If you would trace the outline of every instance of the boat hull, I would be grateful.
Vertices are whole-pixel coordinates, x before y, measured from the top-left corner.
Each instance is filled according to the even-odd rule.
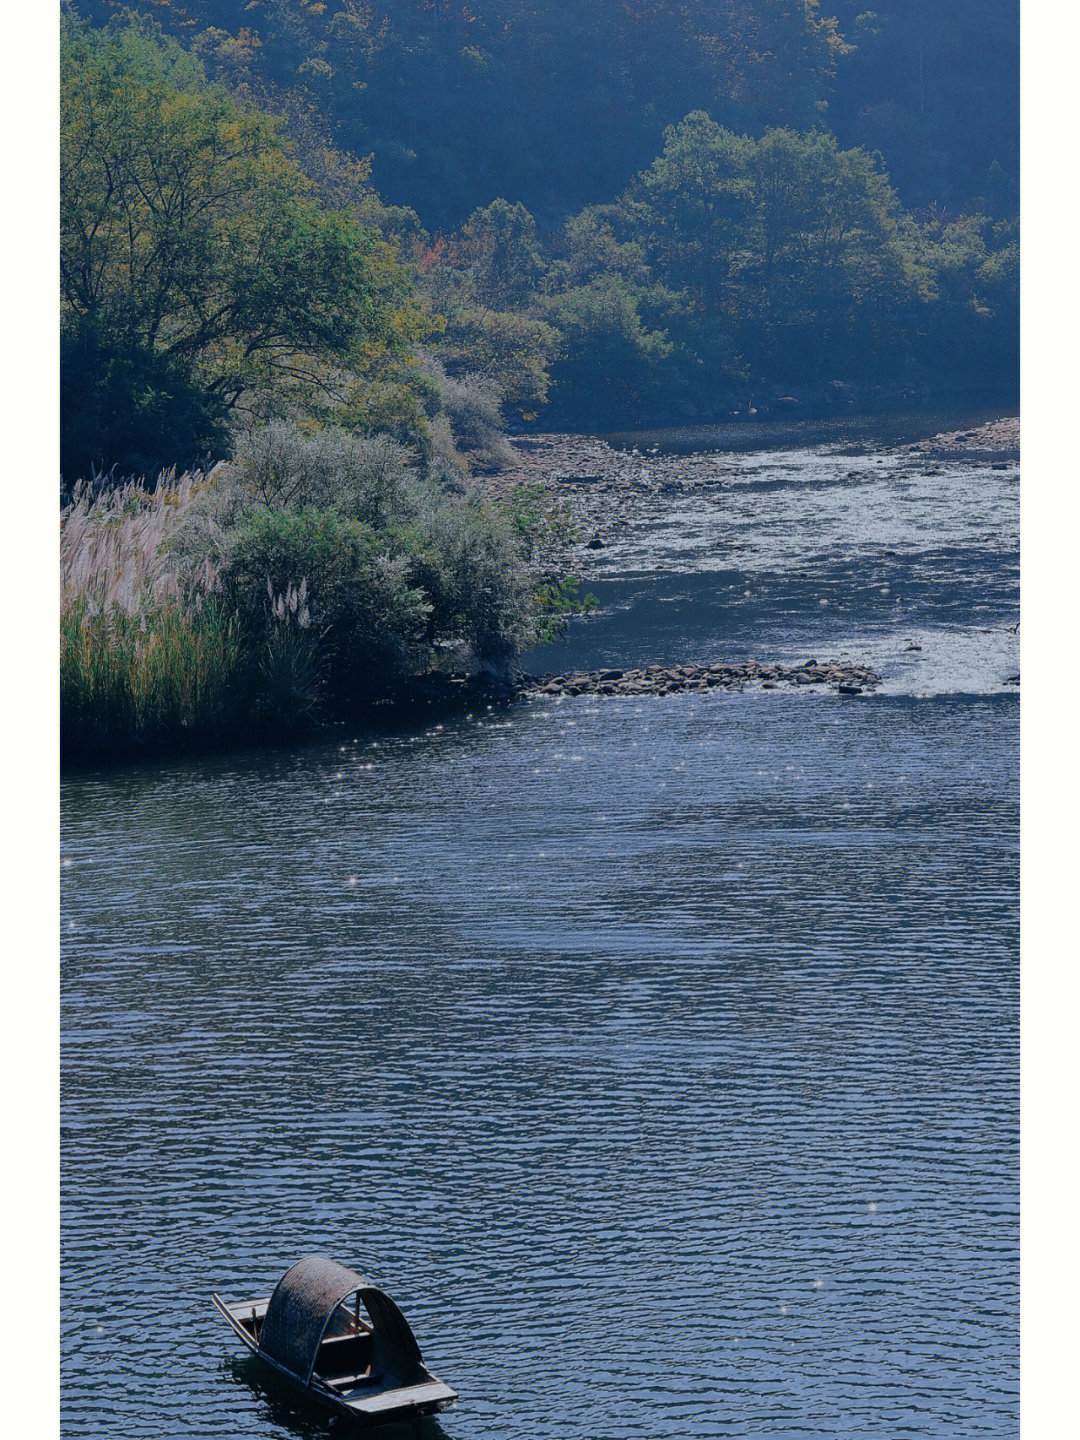
[[[241,1318],[261,1319],[266,1313],[267,1299],[230,1304],[214,1293],[212,1303],[247,1349],[270,1371],[288,1381],[294,1390],[361,1425],[378,1425],[393,1421],[430,1415],[452,1407],[457,1398],[456,1392],[433,1376],[417,1385],[392,1387],[356,1394],[342,1393],[316,1376],[305,1382],[261,1349]]]

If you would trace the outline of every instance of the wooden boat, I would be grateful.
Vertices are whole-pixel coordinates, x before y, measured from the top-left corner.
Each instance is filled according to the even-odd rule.
[[[395,1302],[366,1278],[322,1255],[302,1257],[282,1276],[270,1297],[230,1303],[214,1293],[212,1303],[251,1352],[314,1398],[359,1422],[374,1423],[429,1414],[447,1408],[457,1397],[455,1391],[432,1375],[423,1363],[417,1341]]]

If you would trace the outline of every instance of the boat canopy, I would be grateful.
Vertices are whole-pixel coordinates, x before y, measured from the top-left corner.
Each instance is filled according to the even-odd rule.
[[[402,1384],[411,1383],[423,1359],[413,1333],[393,1300],[364,1277],[323,1255],[310,1255],[296,1262],[279,1281],[270,1299],[259,1338],[259,1350],[306,1384],[311,1380],[319,1348],[337,1306],[351,1296],[358,1295],[367,1312],[373,1329],[373,1349],[379,1369],[394,1374]]]

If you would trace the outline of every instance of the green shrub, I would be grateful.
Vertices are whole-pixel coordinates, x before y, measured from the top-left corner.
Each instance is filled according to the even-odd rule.
[[[223,592],[251,636],[270,633],[282,617],[274,612],[281,598],[304,587],[307,617],[301,626],[317,638],[317,666],[322,685],[336,703],[362,699],[387,686],[406,669],[426,630],[427,607],[422,593],[408,582],[408,559],[390,552],[387,539],[363,521],[345,518],[335,512],[305,508],[298,511],[261,509],[250,512],[236,532],[222,577]]]
[[[442,407],[450,427],[455,447],[466,455],[476,469],[484,471],[498,470],[513,459],[513,453],[504,434],[499,389],[494,382],[474,373],[453,377],[442,372],[438,378]]]
[[[592,415],[600,425],[613,425],[628,409],[647,416],[671,382],[670,365],[674,350],[663,331],[648,329],[642,314],[644,292],[619,276],[606,276],[548,299],[545,314],[561,336],[560,356],[552,369],[554,387],[553,408],[557,417],[570,422]]]
[[[469,643],[480,662],[500,669],[531,634],[528,580],[519,545],[507,519],[473,489],[460,501],[434,492],[427,495],[416,524],[417,553],[411,564],[411,575],[429,602],[428,640],[461,638]]]
[[[323,509],[377,528],[402,520],[409,509],[409,487],[414,475],[410,453],[405,447],[385,435],[357,436],[333,426],[308,433],[293,421],[275,420],[240,437],[231,469],[246,493],[266,506],[278,510]]]
[[[326,716],[359,709],[386,696],[404,675],[429,668],[435,647],[467,647],[489,669],[504,670],[519,647],[533,640],[576,600],[540,554],[565,518],[550,512],[533,492],[505,511],[459,479],[451,489],[419,477],[403,448],[386,439],[359,439],[335,430],[307,436],[293,426],[278,424],[248,437],[235,463],[208,474],[166,475],[153,490],[131,483],[96,493],[83,486],[61,513],[62,728],[66,755],[147,748],[173,748],[294,735]]]

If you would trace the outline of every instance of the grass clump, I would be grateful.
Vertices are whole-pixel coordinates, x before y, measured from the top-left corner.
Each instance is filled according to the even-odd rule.
[[[82,486],[61,515],[61,722],[64,753],[75,754],[137,749],[166,741],[174,747],[211,744],[239,733],[252,706],[252,657],[236,613],[220,597],[220,560],[204,552],[193,564],[175,564],[168,550],[211,480],[197,472],[179,477],[165,475],[152,491],[133,482],[98,494]]]
[[[249,667],[237,623],[215,599],[193,609],[173,600],[149,602],[137,616],[116,607],[95,611],[83,600],[64,606],[61,619],[61,692],[62,736],[65,750],[100,752],[136,748],[166,737],[176,746],[212,743],[239,733],[250,691]]]

